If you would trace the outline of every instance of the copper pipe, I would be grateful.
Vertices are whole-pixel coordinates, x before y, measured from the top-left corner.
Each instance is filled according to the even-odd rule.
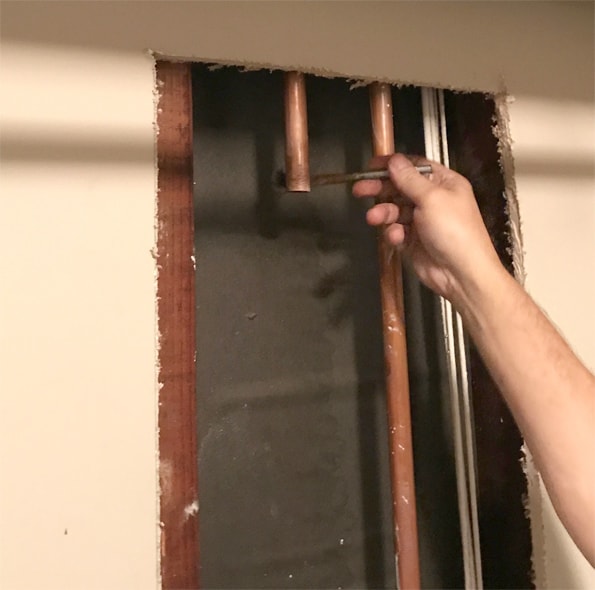
[[[385,361],[386,365],[386,381],[392,497],[396,564],[399,590],[418,590],[420,586],[419,558],[410,409],[406,340],[405,333],[401,258],[397,252],[385,242],[380,229],[378,239]],[[374,155],[388,155],[394,153],[394,136],[391,89],[390,85],[383,83],[371,83],[370,88],[370,98]]]
[[[310,192],[308,141],[307,112],[305,81],[304,74],[296,71],[285,72],[285,147],[286,169],[286,187],[289,192]]]

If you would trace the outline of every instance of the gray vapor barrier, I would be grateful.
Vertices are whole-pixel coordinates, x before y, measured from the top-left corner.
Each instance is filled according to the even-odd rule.
[[[282,73],[242,72],[232,68],[214,70],[198,64],[194,69],[196,274],[197,298],[197,364],[201,578],[203,588],[257,589],[395,588],[395,578],[381,324],[375,234],[364,222],[366,203],[354,200],[348,187],[324,187],[307,194],[282,194],[271,187],[274,171],[283,168],[283,118]],[[434,298],[409,276],[405,282],[422,578],[424,588],[461,588],[462,566],[452,453],[439,356],[441,350]],[[367,89],[350,90],[347,81],[308,77],[308,95],[311,173],[364,169],[370,155],[370,131]],[[422,151],[419,94],[410,88],[395,91],[395,110],[401,151]]]

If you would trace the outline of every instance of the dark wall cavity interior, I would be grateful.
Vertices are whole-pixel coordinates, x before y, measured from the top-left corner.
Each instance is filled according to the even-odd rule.
[[[212,70],[199,64],[194,68],[197,339],[201,577],[204,588],[254,589],[259,588],[395,588],[395,580],[381,326],[375,234],[364,223],[365,204],[352,198],[348,187],[324,187],[307,194],[280,194],[270,184],[276,169],[283,168],[282,73],[242,72],[232,68]],[[408,274],[405,288],[423,588],[461,588],[463,581],[455,479],[435,299]],[[347,81],[308,76],[308,96],[311,173],[363,169],[369,157],[370,133],[367,89],[350,90]],[[423,153],[419,89],[395,89],[394,102],[399,151]]]
[[[478,504],[484,588],[505,589],[533,588],[532,547],[529,521],[524,506],[527,495],[527,482],[523,470],[522,437],[505,403],[482,361],[476,348],[470,342],[469,353],[476,442],[478,488]],[[494,101],[478,93],[450,93],[446,94],[446,108],[451,165],[470,180],[486,226],[502,262],[507,269],[512,272],[511,245],[503,179],[499,164],[499,154],[497,142],[492,130],[495,119]]]

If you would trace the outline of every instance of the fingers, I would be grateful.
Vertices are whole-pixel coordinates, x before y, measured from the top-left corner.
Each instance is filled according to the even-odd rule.
[[[421,197],[438,184],[442,184],[451,174],[457,175],[447,168],[420,156],[405,156],[401,154],[396,154],[391,156],[381,156],[373,158],[370,162],[368,168],[372,170],[377,169],[388,169],[391,176],[391,182],[376,180],[364,180],[353,184],[353,194],[357,197],[375,197],[384,200],[391,201],[395,199],[396,192],[415,201],[415,195]],[[422,175],[415,169],[415,165],[424,165],[430,164],[432,168],[432,181]]]
[[[385,229],[384,236],[385,240],[390,244],[399,248],[404,247],[407,234],[407,230],[405,226],[400,224],[394,224],[389,226]]]
[[[414,204],[419,205],[425,196],[437,186],[417,171],[413,163],[408,158],[401,154],[396,154],[388,161],[388,168],[391,180],[399,192],[408,197],[412,200]],[[434,173],[434,167],[436,163],[432,162],[432,173]]]
[[[466,194],[471,188],[469,182],[464,177],[440,164],[419,156],[405,156],[401,154],[373,158],[370,163],[370,169],[387,167],[390,175],[390,181],[366,180],[355,183],[353,187],[353,194],[357,197],[373,197],[382,202],[395,202],[399,205],[406,203],[421,207],[430,195],[436,194],[436,189],[441,190],[444,197],[444,189],[454,195],[463,190]],[[416,170],[415,165],[430,164],[433,170],[430,177],[423,175]],[[380,213],[372,213],[372,219],[376,219]]]
[[[380,196],[381,192],[391,188],[385,185],[391,184],[378,180],[363,180],[355,183],[352,188],[353,196],[362,198],[369,197],[376,197]],[[387,170],[391,155],[385,156],[375,156],[369,161],[367,169],[370,170]]]
[[[405,156],[401,154],[396,154],[388,161],[388,169],[393,183],[400,192],[411,199],[415,204],[420,205],[422,200],[437,186],[453,191],[470,187],[468,180],[456,172],[438,163],[419,156]],[[415,165],[429,164],[433,168],[430,178],[421,174],[415,169]]]
[[[384,183],[380,180],[363,180],[355,183],[352,188],[353,194],[356,197],[377,197],[389,187],[385,186],[389,183]],[[391,156],[376,156],[371,159],[368,165],[368,170],[386,170]]]
[[[375,156],[371,158],[368,164],[368,170],[386,170],[388,167],[388,163],[393,155],[386,155],[384,156]]]
[[[354,184],[352,191],[354,196],[361,198],[370,197],[375,199],[377,203],[393,203],[400,207],[412,207],[411,201],[397,193],[391,181],[369,180],[364,180]]]
[[[383,184],[381,180],[362,180],[357,182],[353,186],[352,191],[354,196],[359,198],[372,197],[377,197],[382,190],[382,184]]]
[[[404,205],[399,206],[394,203],[381,203],[376,205],[367,212],[366,217],[368,224],[374,226],[389,225],[397,223],[402,224],[407,224],[411,223],[413,214],[412,207]]]

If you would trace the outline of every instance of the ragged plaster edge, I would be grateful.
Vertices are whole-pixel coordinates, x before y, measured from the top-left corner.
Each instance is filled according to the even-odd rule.
[[[381,82],[396,86],[412,86],[437,88],[459,92],[495,92],[496,88],[492,91],[483,87],[457,87],[436,81],[430,82],[417,79],[403,79],[390,77],[372,76],[357,72],[338,71],[319,67],[312,67],[301,64],[277,64],[270,62],[252,62],[239,59],[229,60],[214,57],[194,56],[179,56],[162,53],[156,50],[150,52],[154,59],[176,62],[184,62],[199,63],[207,66],[211,69],[218,69],[226,67],[235,67],[246,72],[263,70],[274,71],[299,71],[303,73],[328,78],[343,78],[349,83],[351,89],[367,86],[373,82]]]
[[[510,131],[509,105],[515,100],[504,90],[494,95],[495,113],[493,132],[498,142],[499,159],[505,185],[504,193],[509,223],[509,229],[511,244],[510,249],[515,277],[520,284],[524,285],[526,277],[524,265],[524,249],[522,235],[522,226],[515,177],[515,171],[513,153],[513,141]],[[522,456],[521,463],[527,482],[527,497],[523,500],[525,511],[530,524],[532,544],[532,576],[536,588],[547,588],[544,521],[543,516],[543,502],[541,493],[540,476],[535,465],[532,455],[526,444],[521,447]]]
[[[536,588],[541,589],[548,588],[546,569],[546,551],[543,506],[541,479],[536,467],[531,453],[526,444],[524,444],[521,449],[523,453],[523,458],[521,459],[523,470],[527,479],[527,485],[528,495],[524,500],[525,511],[529,519],[533,549],[532,556],[533,581]]]
[[[154,268],[153,272],[154,280],[153,284],[155,305],[154,310],[154,329],[155,355],[154,362],[155,398],[154,409],[155,431],[155,468],[156,494],[155,498],[156,532],[156,590],[160,590],[162,586],[161,563],[161,541],[162,527],[160,509],[161,490],[160,473],[159,420],[160,390],[162,386],[159,381],[160,371],[160,351],[161,339],[158,326],[159,310],[158,283],[159,272],[158,259],[158,236],[159,230],[158,223],[158,158],[157,143],[159,132],[157,117],[161,94],[157,77],[157,57],[153,51],[147,51],[152,63],[153,85],[153,130],[154,140],[153,144],[154,186],[154,244],[150,253],[154,262]]]
[[[512,257],[514,274],[519,283],[525,284],[524,253],[522,230],[515,178],[515,171],[512,150],[513,141],[510,132],[508,106],[514,101],[511,96],[503,92],[494,95],[495,109],[495,117],[493,132],[498,142],[499,157],[505,185],[505,198],[508,217],[511,244],[510,253]]]

